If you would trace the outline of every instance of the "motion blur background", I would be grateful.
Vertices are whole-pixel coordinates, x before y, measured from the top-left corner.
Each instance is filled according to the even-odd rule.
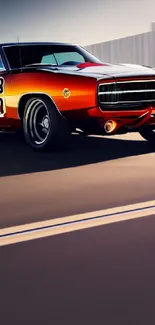
[[[19,36],[20,41],[58,41],[76,43],[85,47],[98,57],[104,61],[113,62],[131,63],[147,65],[155,67],[155,24],[151,23],[155,20],[155,0],[109,0],[51,0],[29,0],[25,1],[17,0],[0,0],[0,42],[17,42],[17,37]]]

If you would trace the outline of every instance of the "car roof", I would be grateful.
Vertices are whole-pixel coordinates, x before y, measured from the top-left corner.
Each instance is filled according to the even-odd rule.
[[[1,48],[2,47],[17,46],[21,45],[19,46],[28,45],[60,45],[64,46],[69,45],[75,45],[70,43],[54,42],[18,42],[20,43],[16,42],[11,42],[13,43],[0,43]]]

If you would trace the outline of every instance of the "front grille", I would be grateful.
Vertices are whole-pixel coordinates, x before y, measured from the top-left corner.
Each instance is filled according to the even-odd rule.
[[[100,84],[98,90],[99,105],[109,107],[117,106],[119,105],[128,107],[129,105],[134,107],[139,106],[141,106],[149,102],[154,102],[155,104],[155,80],[130,80],[128,81],[120,81]]]

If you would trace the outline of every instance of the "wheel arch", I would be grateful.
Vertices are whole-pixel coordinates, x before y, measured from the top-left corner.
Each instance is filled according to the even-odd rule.
[[[26,104],[29,99],[36,97],[46,98],[47,100],[47,98],[51,100],[51,102],[59,114],[64,118],[60,111],[59,110],[51,96],[45,93],[41,93],[36,92],[32,93],[26,93],[21,96],[18,103],[18,116],[20,120],[22,120],[24,115],[24,109]]]

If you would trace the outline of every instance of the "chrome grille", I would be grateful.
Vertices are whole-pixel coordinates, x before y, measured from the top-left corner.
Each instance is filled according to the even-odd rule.
[[[155,80],[135,80],[137,81],[131,80],[133,81],[120,81],[109,83],[104,83],[99,85],[98,94],[99,100],[99,104],[103,105],[104,104],[109,105],[115,104],[144,103],[151,102],[155,102]]]

